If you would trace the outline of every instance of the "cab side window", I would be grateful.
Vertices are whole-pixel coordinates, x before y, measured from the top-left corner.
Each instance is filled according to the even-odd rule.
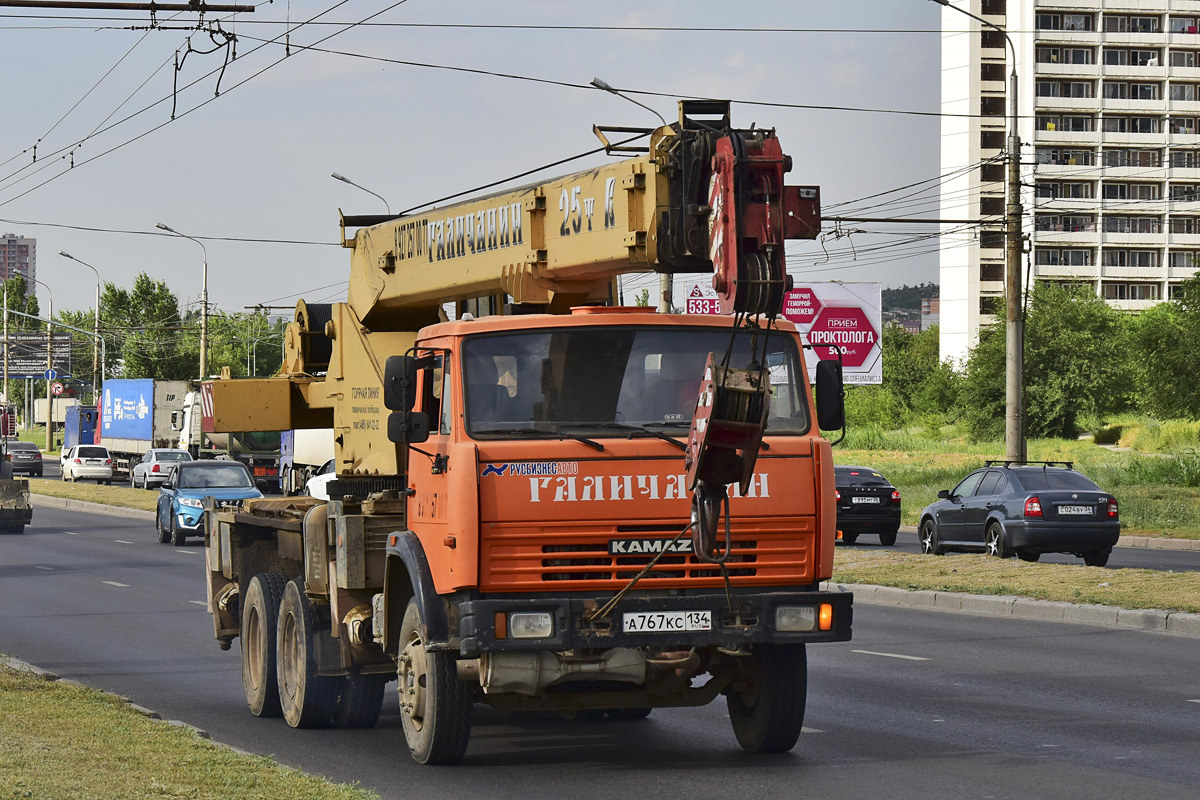
[[[444,435],[450,433],[449,404],[449,378],[446,368],[445,355],[439,354],[434,356],[433,366],[422,371],[422,391],[421,410],[428,414],[430,419],[430,429]]]
[[[974,494],[976,489],[985,475],[984,471],[973,473],[966,478],[953,490],[952,495],[958,497],[968,497]]]

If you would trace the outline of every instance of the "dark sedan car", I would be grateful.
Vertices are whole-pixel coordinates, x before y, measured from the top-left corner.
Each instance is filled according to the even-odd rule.
[[[846,544],[854,544],[860,534],[878,534],[881,545],[890,546],[895,544],[901,516],[901,496],[899,491],[877,471],[871,468],[855,466],[835,466],[835,477],[837,512],[837,528],[842,533],[841,540]]]
[[[39,477],[43,476],[43,459],[41,451],[36,444],[24,441],[10,440],[5,444],[13,469],[14,474],[24,473]]]
[[[919,535],[922,553],[941,555],[948,550],[979,550],[1001,557],[1016,555],[1025,561],[1037,561],[1043,552],[1070,553],[1082,558],[1088,566],[1105,566],[1120,533],[1117,499],[1073,468],[1070,462],[1042,462],[1034,463],[988,462],[987,467],[972,472],[952,490],[939,491],[939,500],[922,510]]]

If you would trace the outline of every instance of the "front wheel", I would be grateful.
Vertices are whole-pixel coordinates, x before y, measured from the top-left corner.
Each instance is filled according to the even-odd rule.
[[[743,688],[726,690],[727,707],[734,732],[743,750],[754,753],[785,753],[794,747],[801,733],[806,706],[807,664],[805,644],[775,645],[758,645],[751,657],[752,664]]]
[[[447,652],[426,652],[419,610],[414,599],[409,601],[402,623],[397,668],[401,721],[407,744],[413,759],[421,764],[453,764],[461,760],[465,754],[470,734],[473,702],[473,691],[469,685],[458,680],[455,661]]]
[[[1087,566],[1096,567],[1105,567],[1111,553],[1111,548],[1099,548],[1082,554],[1084,562]]]
[[[317,675],[316,644],[316,615],[299,579],[287,583],[281,602],[277,630],[277,677],[282,715],[289,725],[295,728],[312,728],[327,725],[333,714],[336,698],[336,679]]]
[[[986,541],[986,551],[988,555],[1006,559],[1010,555],[1005,546],[1002,527],[997,523],[993,523],[987,528]]]
[[[179,547],[183,546],[186,540],[186,535],[180,531],[174,517],[173,513],[170,518],[170,541],[173,546]]]
[[[931,519],[926,519],[921,525],[920,542],[921,550],[923,554],[943,555],[944,551],[941,545],[936,523]]]

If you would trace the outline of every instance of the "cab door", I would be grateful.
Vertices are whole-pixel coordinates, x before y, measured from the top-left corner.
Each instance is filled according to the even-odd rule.
[[[967,502],[971,499],[986,472],[982,470],[970,474],[953,489],[946,501],[948,505],[939,510],[937,514],[937,524],[940,539],[944,542],[963,542],[967,520]]]
[[[963,527],[961,533],[961,540],[983,547],[985,540],[987,521],[990,515],[1000,501],[1000,497],[1007,488],[1007,479],[1003,472],[996,470],[989,470],[980,482],[973,495],[963,501]]]

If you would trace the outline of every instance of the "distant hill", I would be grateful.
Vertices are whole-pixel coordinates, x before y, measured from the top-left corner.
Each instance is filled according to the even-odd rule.
[[[939,285],[930,282],[913,286],[904,285],[899,288],[882,288],[881,293],[882,310],[884,313],[902,311],[920,311],[922,298],[939,297]]]

